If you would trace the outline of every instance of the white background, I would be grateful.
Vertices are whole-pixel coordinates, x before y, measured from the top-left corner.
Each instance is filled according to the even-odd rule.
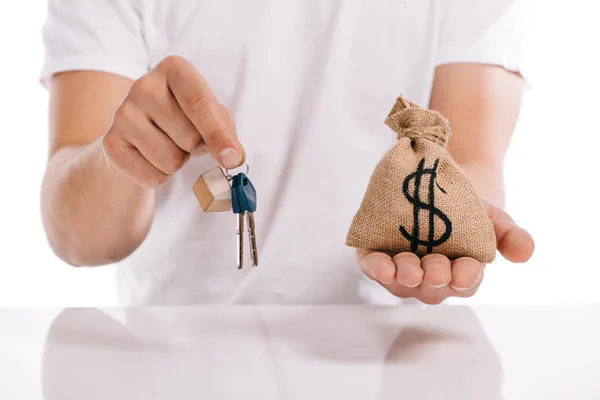
[[[537,244],[535,255],[527,265],[512,265],[500,260],[487,267],[485,281],[478,294],[468,303],[489,304],[531,304],[600,302],[600,257],[597,253],[600,242],[599,174],[600,142],[600,61],[598,57],[600,46],[600,4],[591,0],[557,1],[539,1],[538,19],[527,47],[529,60],[526,72],[534,86],[526,95],[521,118],[506,162],[507,209],[516,220],[533,234]],[[115,305],[114,267],[75,269],[67,266],[54,256],[46,243],[39,212],[39,192],[47,155],[47,94],[37,81],[42,62],[41,28],[45,14],[45,2],[41,0],[0,2],[0,172],[0,306],[60,306]]]

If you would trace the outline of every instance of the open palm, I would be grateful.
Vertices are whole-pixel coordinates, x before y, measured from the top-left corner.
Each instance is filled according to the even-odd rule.
[[[357,253],[357,259],[362,270],[365,275],[381,284],[385,288],[394,295],[401,298],[416,298],[427,304],[438,304],[449,297],[470,297],[475,294],[483,278],[485,265],[475,259],[466,257],[451,260],[441,254],[430,254],[421,258],[410,252],[399,253],[394,255],[382,252],[359,249]],[[526,262],[531,256],[534,250],[534,242],[530,234],[515,223],[509,215],[483,198],[482,200],[486,213],[493,223],[497,240],[497,248],[504,258],[512,262],[519,263]]]

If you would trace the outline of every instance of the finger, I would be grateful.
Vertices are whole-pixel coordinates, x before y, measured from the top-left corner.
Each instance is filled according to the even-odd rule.
[[[389,284],[395,281],[396,268],[390,256],[384,253],[365,250],[359,255],[359,264],[363,272],[370,278],[383,284]]]
[[[429,254],[421,259],[421,266],[424,272],[423,284],[424,283],[432,289],[438,289],[447,286],[451,281],[452,277],[450,260],[445,256],[438,254]]]
[[[532,256],[535,246],[533,239],[529,233],[524,229],[519,227],[509,215],[503,210],[488,202],[484,202],[485,209],[494,226],[495,233],[497,240],[497,247],[501,254],[509,261],[520,263],[526,262]]]
[[[368,277],[378,283],[392,294],[400,298],[410,298],[416,296],[416,289],[407,287],[399,284],[392,278],[392,283],[383,283],[382,280],[387,282],[389,278],[390,266],[395,270],[395,263],[393,266],[388,263],[392,262],[393,263],[391,255],[387,253],[361,249],[357,249],[357,258],[362,271]],[[382,270],[384,265],[384,274],[380,275],[375,271]],[[379,268],[374,267],[372,264],[377,264]]]
[[[148,162],[166,175],[172,174],[179,170],[189,159],[189,154],[185,152],[180,148],[140,110],[126,111],[131,107],[136,107],[124,102],[121,106],[119,112],[129,114],[128,118],[121,118],[120,121],[124,139],[130,142]]]
[[[451,270],[452,274],[452,281],[449,283],[452,289],[458,292],[463,292],[472,291],[476,286],[480,284],[483,278],[484,270],[484,265],[475,259],[466,257],[463,257],[453,261]]]
[[[223,112],[223,107],[216,99],[205,80],[192,64],[180,57],[169,57],[162,63],[167,77],[167,83],[180,107],[201,135],[209,152],[223,167],[231,169],[241,165],[244,161],[244,150],[237,137],[234,127],[231,123],[230,116]]]
[[[165,78],[156,73],[151,72],[148,76],[137,81],[134,85],[137,85],[137,90],[132,91],[134,100],[144,112],[148,114],[156,126],[166,133],[173,142],[181,149],[189,154],[196,155],[206,151],[204,147],[204,141],[201,135],[183,111],[168,86]]]
[[[415,288],[421,284],[423,277],[423,271],[421,268],[419,257],[412,253],[404,252],[405,253],[400,253],[394,256],[393,261],[395,265],[396,273],[395,277],[398,284],[408,288]]]
[[[208,151],[204,145],[201,145],[200,147],[195,150],[191,153],[190,152],[190,157],[194,157],[193,158],[202,156],[203,155],[208,154]]]
[[[112,169],[125,175],[142,187],[152,189],[160,186],[167,180],[168,176],[154,166],[130,143],[119,138],[114,139],[105,135],[103,142],[103,147],[106,158]]]
[[[423,257],[421,261],[421,266],[424,271],[424,277],[423,282],[419,287],[417,298],[426,304],[434,305],[439,304],[447,298],[450,294],[450,290],[448,284],[451,278],[450,270],[451,266],[447,257],[437,254],[434,254]]]

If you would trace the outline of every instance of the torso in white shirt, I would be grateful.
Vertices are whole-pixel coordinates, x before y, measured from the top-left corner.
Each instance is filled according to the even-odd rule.
[[[361,276],[353,250],[344,245],[346,233],[377,161],[395,142],[395,135],[382,122],[400,93],[422,106],[427,106],[436,65],[445,62],[496,62],[515,69],[515,48],[494,48],[491,44],[501,41],[510,27],[516,28],[509,1],[465,1],[471,13],[483,13],[481,19],[459,10],[452,11],[444,0],[389,0],[385,1],[335,0],[214,0],[122,1],[109,2],[117,11],[106,12],[105,28],[114,25],[115,34],[88,40],[124,55],[120,62],[126,63],[127,44],[135,39],[112,44],[111,37],[117,37],[120,22],[114,14],[138,19],[143,49],[131,48],[131,64],[124,66],[114,63],[114,72],[134,78],[169,54],[181,55],[193,63],[205,77],[219,101],[229,108],[235,119],[240,140],[246,149],[251,179],[257,190],[258,208],[255,214],[260,267],[236,269],[236,218],[233,213],[204,213],[191,190],[198,176],[217,164],[208,156],[191,160],[166,186],[156,191],[156,209],[153,225],[145,242],[118,267],[119,294],[124,304],[257,303],[352,303],[392,301],[391,297]],[[71,67],[58,55],[47,56],[46,73],[62,69],[92,68],[95,54],[87,55],[87,62]],[[80,51],[73,37],[68,38],[73,53],[85,52],[85,29]],[[94,6],[81,6],[77,13],[94,12]],[[111,70],[110,60],[99,62],[104,70]],[[64,35],[57,24],[58,40]]]

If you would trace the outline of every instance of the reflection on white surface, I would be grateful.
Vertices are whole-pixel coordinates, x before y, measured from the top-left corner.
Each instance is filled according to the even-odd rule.
[[[492,400],[501,398],[503,373],[499,357],[488,340],[474,312],[466,307],[405,307],[399,308],[345,307],[273,307],[146,309],[131,309],[107,312],[94,309],[65,310],[56,320],[50,330],[45,347],[43,370],[43,392],[46,400],[95,399],[235,399],[360,399],[463,399]]]
[[[61,312],[44,334],[31,323],[48,317],[45,310],[0,312],[0,400],[39,399],[22,393],[31,393],[42,375],[43,398],[47,400],[144,399],[362,399],[593,400],[600,400],[600,306],[536,307],[430,307],[408,306],[382,308],[370,307],[228,307],[121,309],[74,309]],[[14,363],[19,356],[43,361],[43,365]],[[38,351],[45,336],[43,358]],[[8,382],[2,382],[5,376],[14,377]]]

